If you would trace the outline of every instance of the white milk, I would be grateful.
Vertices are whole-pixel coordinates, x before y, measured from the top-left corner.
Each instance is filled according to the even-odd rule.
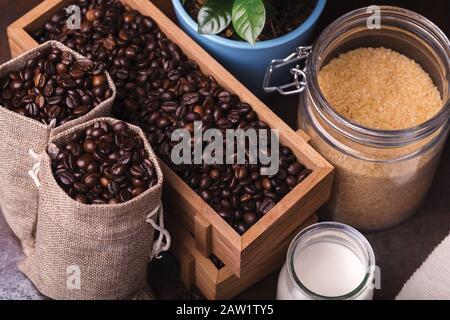
[[[367,270],[367,261],[363,261],[356,253],[343,244],[333,241],[328,241],[324,239],[324,241],[317,241],[293,251],[294,255],[292,259],[294,266],[293,270],[300,281],[308,290],[318,295],[325,297],[339,297],[347,295],[351,293],[361,285],[365,278]],[[277,300],[306,300],[313,299],[313,297],[296,286],[289,276],[286,263],[279,276],[278,283]],[[369,300],[373,298],[373,287],[369,284],[359,293],[355,295],[352,299],[365,300]]]

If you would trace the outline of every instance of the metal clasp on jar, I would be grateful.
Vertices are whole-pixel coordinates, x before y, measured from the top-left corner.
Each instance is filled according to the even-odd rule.
[[[311,45],[306,47],[298,47],[295,53],[293,53],[284,59],[274,59],[270,64],[266,72],[263,84],[263,88],[266,93],[271,93],[275,91],[283,95],[289,95],[296,94],[300,93],[304,91],[306,87],[306,62],[312,50]],[[296,66],[290,69],[290,73],[294,76],[294,81],[288,84],[276,86],[271,86],[271,82],[273,74],[276,71],[274,70],[287,66],[292,64],[296,64]],[[303,67],[301,67],[300,62],[304,62]]]

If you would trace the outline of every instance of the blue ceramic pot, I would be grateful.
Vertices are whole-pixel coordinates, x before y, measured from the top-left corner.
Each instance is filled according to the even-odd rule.
[[[325,6],[327,0],[318,0],[315,8],[309,18],[301,25],[290,33],[278,38],[266,41],[257,42],[255,46],[243,41],[237,41],[228,39],[215,35],[202,35],[197,32],[198,25],[185,10],[180,0],[172,0],[177,18],[182,29],[188,34],[207,51],[254,93],[259,96],[264,96],[262,85],[266,69],[271,60],[284,58],[295,51],[296,47],[309,44],[312,36],[313,29]],[[275,80],[280,81],[289,82],[285,72],[283,78],[279,77]]]

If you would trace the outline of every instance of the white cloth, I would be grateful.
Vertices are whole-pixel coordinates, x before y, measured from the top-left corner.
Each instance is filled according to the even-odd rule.
[[[396,298],[398,300],[450,300],[450,234],[431,254],[418,270],[412,275]]]

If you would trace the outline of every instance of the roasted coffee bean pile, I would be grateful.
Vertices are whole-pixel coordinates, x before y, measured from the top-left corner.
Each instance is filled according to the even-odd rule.
[[[59,150],[49,153],[52,159],[52,167],[54,175],[59,185],[76,201],[86,204],[116,204],[128,201],[138,196],[157,183],[158,179],[155,169],[144,148],[143,143],[137,134],[130,130],[127,124],[123,122],[119,122],[113,126],[105,122],[98,122],[81,132],[73,135],[68,143],[58,146]]]
[[[88,59],[78,60],[69,52],[63,52],[57,48],[48,48],[39,52],[36,58],[28,60],[25,67],[21,70],[10,74],[0,79],[0,105],[8,109],[49,125],[53,121],[57,126],[85,115],[103,101],[111,97],[113,93],[108,85],[104,67],[101,63],[95,64]]]
[[[60,41],[84,55],[105,65],[116,85],[118,98],[114,108],[115,114],[118,118],[140,126],[145,132],[153,148],[160,158],[191,186],[194,190],[240,234],[243,234],[311,172],[297,161],[290,148],[282,147],[280,151],[280,171],[274,176],[260,176],[260,165],[174,165],[171,160],[171,150],[176,143],[171,141],[172,132],[181,127],[193,132],[193,121],[202,121],[203,129],[217,128],[223,131],[227,129],[269,129],[268,124],[259,120],[255,112],[250,105],[242,101],[235,95],[223,89],[213,77],[204,75],[195,61],[188,59],[178,46],[166,37],[151,18],[146,17],[117,1],[109,0],[80,0],[75,3],[81,7],[82,21],[80,30],[70,30],[66,27],[64,10],[54,14],[34,36],[40,42],[51,39]]]

